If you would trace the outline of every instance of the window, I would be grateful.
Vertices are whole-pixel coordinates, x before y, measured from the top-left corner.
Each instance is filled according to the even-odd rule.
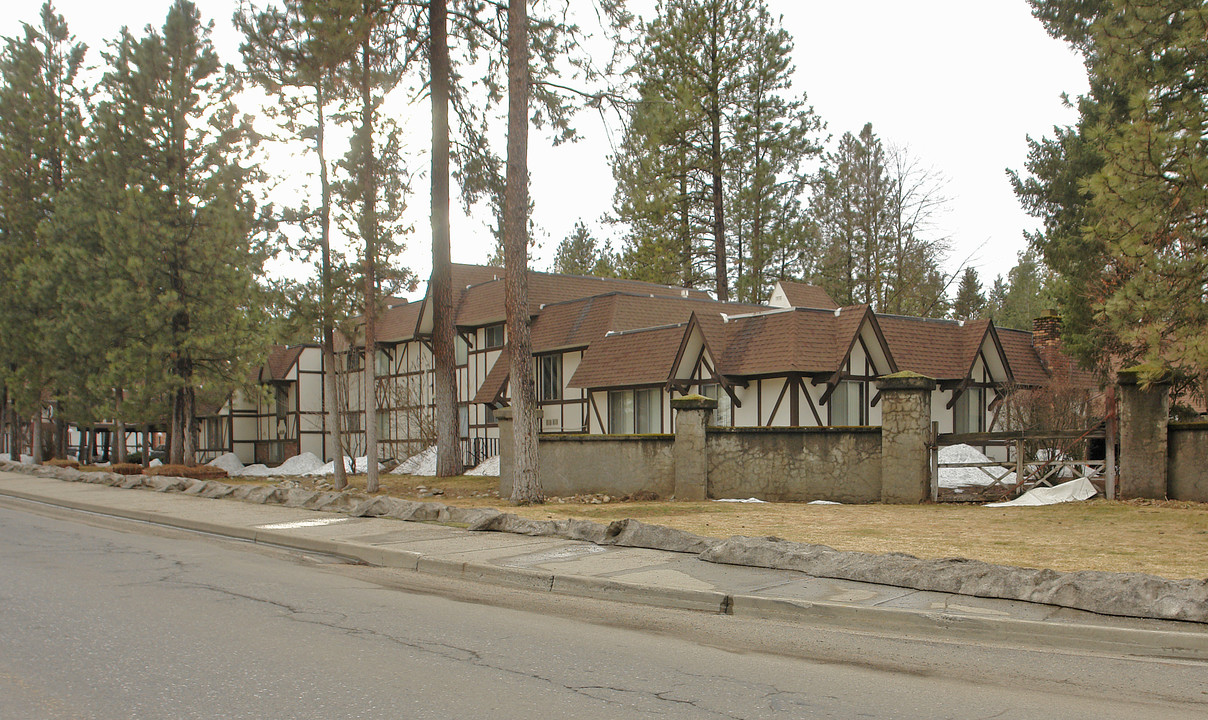
[[[205,429],[206,441],[204,449],[224,449],[221,434],[221,417],[205,417]]]
[[[562,358],[560,354],[541,356],[539,360],[540,367],[539,400],[543,401],[560,400],[562,396]]]
[[[379,377],[384,377],[389,375],[391,371],[391,355],[389,350],[385,349],[378,349],[376,353],[376,375]]]
[[[485,408],[485,424],[489,425],[493,425],[497,424],[494,413],[495,409],[493,405],[486,405]]]
[[[360,352],[354,349],[349,351],[346,358],[346,368],[347,372],[354,372],[362,369],[361,361],[362,359]]]
[[[486,327],[484,331],[485,338],[484,347],[486,349],[500,348],[504,345],[505,337],[504,324],[499,324]]]
[[[377,431],[378,441],[387,440],[390,438],[389,410],[380,409],[376,411]]]
[[[357,433],[362,432],[362,413],[358,411],[345,413],[344,417],[345,431],[351,433]]]
[[[984,432],[985,428],[985,388],[971,388],[966,389],[958,398],[954,406],[954,433]]]
[[[458,409],[459,429],[459,436],[463,438],[469,438],[469,409],[467,405],[460,405]]]
[[[862,383],[845,381],[838,383],[828,402],[830,409],[830,425],[835,426],[847,426],[862,425],[866,423],[865,417],[863,393],[864,387]]]
[[[701,385],[701,394],[712,399],[716,400],[718,404],[711,417],[709,424],[715,426],[731,426],[731,397],[717,384]]]
[[[275,389],[275,415],[278,422],[284,421],[288,413],[289,404],[288,399],[289,395],[288,391],[288,387],[278,385]]]
[[[458,366],[463,366],[468,364],[468,352],[469,348],[468,343],[464,337],[459,334],[455,340],[455,364]]]
[[[609,424],[610,434],[639,434],[656,433],[661,430],[661,390],[657,388],[650,389],[609,391]]]

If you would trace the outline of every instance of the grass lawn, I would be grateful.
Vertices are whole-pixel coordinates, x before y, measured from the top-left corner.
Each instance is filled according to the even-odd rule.
[[[493,495],[499,486],[496,478],[474,477],[438,478],[382,475],[382,491],[396,497],[438,501],[462,507],[493,507],[532,519],[586,518],[603,524],[628,517],[713,537],[773,535],[794,541],[822,544],[838,549],[878,553],[902,552],[926,558],[963,557],[995,563],[1069,571],[1084,570],[1149,573],[1175,579],[1208,577],[1208,504],[1143,501],[1111,502],[1099,500],[1035,508],[991,508],[962,504],[897,506],[883,505],[813,505],[790,503],[749,504],[706,502],[624,502],[592,503],[589,498],[553,500],[541,506],[515,507]],[[353,476],[350,484],[364,489],[364,476]],[[444,495],[420,497],[421,492],[440,488]]]

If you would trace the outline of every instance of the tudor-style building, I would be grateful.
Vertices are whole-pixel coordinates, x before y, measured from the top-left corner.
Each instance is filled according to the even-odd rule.
[[[840,307],[818,287],[788,282],[777,283],[768,306],[717,302],[704,292],[635,281],[529,272],[532,348],[543,432],[613,434],[673,433],[672,398],[696,392],[718,399],[715,424],[741,426],[799,426],[880,425],[881,409],[875,379],[905,369],[937,379],[940,388],[933,396],[932,417],[943,433],[993,429],[1003,397],[1014,388],[1044,386],[1050,377],[1028,333],[997,328],[989,321],[960,322],[878,314],[865,305]],[[498,430],[492,412],[509,403],[509,369],[501,268],[453,265],[460,436],[468,465],[497,452]],[[376,362],[379,450],[382,458],[405,458],[434,443],[433,405],[432,314],[427,298],[416,303],[393,299],[378,321]],[[292,390],[293,350],[279,350],[287,356],[269,363],[258,378],[285,402],[262,408],[263,399],[230,405],[227,446],[248,455],[248,449],[280,447],[285,455],[307,449],[329,460],[335,451],[331,441],[303,448],[301,426],[325,429],[321,376],[314,378],[315,391]],[[362,365],[363,345],[339,340],[341,401],[353,452],[363,454]],[[298,444],[291,445],[290,407],[296,418]],[[267,418],[279,418],[286,407],[284,436]]]

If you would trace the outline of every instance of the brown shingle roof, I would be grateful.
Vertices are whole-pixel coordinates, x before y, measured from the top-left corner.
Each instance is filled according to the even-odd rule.
[[[676,325],[612,334],[598,340],[587,349],[576,371],[568,383],[568,387],[593,388],[625,387],[663,383],[669,379],[673,363],[683,337],[686,323]]]
[[[377,341],[383,343],[403,342],[414,338],[422,303],[415,302],[392,306],[383,312],[379,318],[376,327]]]
[[[510,373],[508,348],[504,348],[484,380],[471,403],[492,404],[501,395]]]
[[[556,349],[585,346],[608,333],[662,326],[672,323],[685,322],[695,313],[717,317],[720,310],[740,311],[767,310],[761,306],[729,304],[703,299],[638,295],[614,292],[609,294],[548,305],[541,311],[533,322],[531,331],[534,352],[543,352]]]
[[[888,315],[878,315],[878,322],[900,370],[916,372],[938,380],[962,379],[967,376],[977,349],[985,332],[985,324],[980,325],[980,334],[977,327],[967,324],[968,331],[955,321]]]
[[[648,296],[710,299],[706,292],[629,280],[561,275],[529,271],[529,314],[536,314],[546,305],[616,292]],[[466,327],[481,326],[504,320],[504,284],[501,278],[470,287],[463,295],[457,311],[457,325]]]
[[[719,371],[728,376],[748,376],[794,372],[825,372],[835,370],[851,339],[852,329],[846,338],[841,338],[838,320],[830,310],[789,309],[783,311],[733,318],[726,325],[725,349],[722,353],[722,358],[718,359]]]
[[[835,310],[840,306],[819,286],[782,280],[779,283],[791,307],[824,309]]]
[[[304,346],[297,346],[289,347],[281,345],[274,345],[270,349],[266,362],[259,370],[254,378],[260,382],[267,382],[284,380],[302,353]]]

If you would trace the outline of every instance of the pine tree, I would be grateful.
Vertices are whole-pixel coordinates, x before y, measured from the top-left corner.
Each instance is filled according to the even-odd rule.
[[[340,255],[333,256],[331,245],[332,193],[327,147],[329,106],[338,96],[337,76],[332,67],[346,51],[347,36],[332,39],[333,33],[318,34],[303,0],[294,0],[281,9],[273,7],[260,12],[253,6],[242,7],[235,20],[246,38],[241,50],[250,78],[276,98],[277,103],[266,108],[269,116],[277,120],[290,141],[312,142],[320,183],[319,207],[314,210],[304,198],[298,207],[285,213],[285,220],[295,222],[303,231],[300,250],[308,256],[315,251],[313,236],[317,223],[319,262],[318,310],[324,369],[324,398],[327,429],[332,438],[335,458],[340,459],[347,454],[339,408],[334,337],[337,309],[335,280],[348,274]],[[347,485],[345,463],[336,461],[334,486],[338,491]]]
[[[591,276],[610,277],[615,275],[610,252],[607,247],[600,247],[599,243],[585,224],[579,219],[570,234],[559,243],[555,255],[553,271],[561,274]]]
[[[1027,177],[1013,176],[1017,192],[1028,211],[1044,220],[1044,231],[1029,239],[1056,276],[1053,288],[1063,319],[1063,340],[1086,363],[1102,367],[1143,361],[1154,375],[1172,368],[1182,377],[1203,378],[1208,359],[1201,337],[1208,318],[1202,287],[1208,261],[1202,240],[1202,216],[1208,201],[1201,178],[1208,167],[1208,157],[1200,139],[1208,120],[1200,70],[1208,60],[1207,22],[1200,4],[1184,0],[1173,2],[1034,0],[1033,9],[1054,36],[1064,39],[1084,54],[1091,91],[1077,99],[1078,124],[1058,129],[1054,138],[1031,142]]]
[[[792,41],[761,0],[711,0],[704,3],[667,0],[659,4],[657,18],[643,27],[644,45],[637,64],[639,98],[628,118],[624,140],[612,163],[617,184],[616,215],[630,230],[620,269],[629,277],[692,287],[704,285],[709,278],[717,299],[728,300],[733,285],[740,299],[755,300],[765,295],[793,246],[801,241],[801,214],[797,199],[804,187],[800,164],[821,151],[816,137],[822,125],[802,96],[792,95],[790,86]]]
[[[56,326],[59,317],[56,291],[63,279],[54,260],[60,248],[69,242],[54,220],[62,195],[78,165],[78,140],[82,127],[82,98],[76,81],[87,48],[76,41],[49,1],[41,7],[39,27],[24,23],[22,38],[6,38],[0,56],[0,306],[0,381],[18,414],[32,419],[32,452],[35,462],[43,460],[42,417],[43,404],[59,393],[59,387],[75,354],[60,341]],[[16,452],[18,423],[13,418],[11,446]]]
[[[247,119],[238,115],[233,99],[239,88],[237,78],[222,69],[210,39],[210,26],[203,25],[195,5],[184,0],[171,4],[163,29],[138,40],[125,30],[106,56],[109,66],[100,85],[102,96],[91,127],[89,164],[95,168],[88,187],[80,187],[91,196],[101,252],[98,263],[106,276],[108,293],[101,301],[124,311],[131,332],[128,341],[110,349],[107,359],[116,386],[136,394],[144,407],[157,397],[171,397],[170,461],[194,463],[195,407],[198,391],[233,387],[243,382],[264,351],[257,324],[256,281],[265,254],[253,234],[257,224],[257,209],[248,188],[256,175],[247,162],[255,138]]]
[[[959,320],[971,320],[980,318],[984,315],[987,308],[987,303],[975,268],[970,267],[965,269],[961,277],[956,296],[952,305],[952,315]]]
[[[820,262],[815,280],[841,304],[867,303],[880,312],[942,317],[947,308],[944,297],[948,280],[939,268],[947,252],[947,239],[934,236],[929,222],[945,201],[941,193],[942,182],[902,148],[887,149],[868,123],[857,136],[845,132],[834,152],[828,154],[818,175],[810,212],[818,229]]]

